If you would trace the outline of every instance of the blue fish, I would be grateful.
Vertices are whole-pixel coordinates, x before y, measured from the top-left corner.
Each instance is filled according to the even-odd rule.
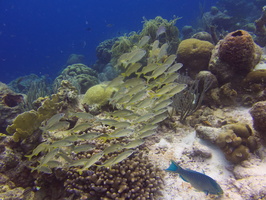
[[[223,191],[220,186],[215,180],[210,177],[206,175],[193,170],[185,169],[181,168],[175,161],[171,160],[171,164],[170,165],[165,171],[171,172],[178,173],[183,180],[190,183],[193,187],[201,191],[205,192],[206,195],[211,194],[219,195],[223,194]]]

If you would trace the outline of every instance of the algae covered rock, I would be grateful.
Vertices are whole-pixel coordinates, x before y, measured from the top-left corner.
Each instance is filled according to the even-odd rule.
[[[68,58],[67,62],[66,63],[67,65],[71,65],[79,63],[83,63],[84,59],[84,56],[83,55],[75,54],[71,54]]]
[[[112,38],[114,39],[109,39],[102,42],[96,47],[96,55],[98,59],[98,61],[97,62],[102,64],[106,64],[110,62],[112,57],[112,47],[118,39],[119,38]]]
[[[4,133],[7,126],[11,124],[13,120],[16,116],[24,111],[25,101],[25,96],[21,94],[16,93],[10,89],[7,85],[1,82],[0,83],[0,128],[0,132],[2,132]]]
[[[183,40],[178,47],[177,51],[178,61],[184,64],[184,66],[188,68],[188,71],[191,76],[193,76],[200,71],[205,70],[208,68],[209,61],[211,57],[211,52],[214,47],[215,46],[211,43],[206,41],[204,41],[197,39],[191,38],[189,39]]]
[[[207,41],[211,43],[213,43],[213,40],[211,34],[207,33],[209,32],[202,31],[200,32],[198,32],[192,35],[192,38],[199,39],[200,40]]]
[[[233,88],[231,83],[227,83],[221,86],[216,88],[211,90],[208,97],[209,97],[210,100],[209,101],[216,105],[235,105],[237,96],[238,95],[237,91]]]
[[[256,103],[251,107],[250,113],[253,119],[253,126],[255,130],[257,130],[264,139],[266,138],[266,122],[265,124],[266,118],[266,101],[261,101]]]
[[[83,98],[83,103],[88,105],[92,105],[95,104],[99,106],[100,107],[106,105],[113,94],[116,90],[115,88],[111,87],[107,87],[107,85],[105,84],[98,84],[88,89]]]
[[[61,81],[61,84],[59,88],[58,89],[58,93],[57,93],[59,97],[60,100],[69,102],[70,103],[75,103],[78,97],[78,92],[77,88],[72,85],[69,81],[65,80]]]
[[[240,123],[236,123],[234,124],[227,125],[220,128],[209,127],[203,126],[197,126],[196,131],[197,135],[201,138],[209,141],[217,145],[223,152],[227,160],[235,164],[237,164],[243,161],[248,159],[250,157],[250,153],[254,152],[258,147],[258,145],[250,127],[246,124]]]
[[[78,89],[80,93],[84,94],[85,93],[87,89],[96,84],[98,84],[97,73],[96,71],[83,64],[74,64],[66,67],[59,76],[55,79],[54,84],[56,88],[59,86],[62,80],[66,80],[70,81],[72,85],[73,85]]]
[[[6,146],[1,144],[0,147],[0,173],[4,173],[12,168],[16,167],[19,163],[20,163],[21,159],[20,155],[16,154],[13,150]]]

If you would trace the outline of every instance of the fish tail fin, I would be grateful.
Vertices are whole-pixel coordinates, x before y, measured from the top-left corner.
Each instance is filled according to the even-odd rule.
[[[138,76],[136,77],[139,78],[140,77],[142,73],[140,72],[139,72],[134,73]]]
[[[175,161],[171,160],[171,162],[170,166],[166,169],[164,170],[167,171],[171,172],[175,172],[179,173],[182,169]]]
[[[126,73],[122,73],[120,74],[124,77],[127,77]]]
[[[76,171],[80,174],[78,175],[82,175],[83,171],[83,169],[79,169]]]

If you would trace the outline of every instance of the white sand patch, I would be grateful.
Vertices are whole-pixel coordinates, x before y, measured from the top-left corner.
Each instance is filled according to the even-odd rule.
[[[213,195],[206,196],[205,193],[198,191],[189,184],[181,179],[178,174],[165,172],[163,196],[160,200],[189,200],[212,199],[227,200],[232,199],[237,200],[266,198],[266,192],[263,194],[266,189],[258,182],[254,183],[255,180],[260,181],[263,185],[266,181],[266,159],[263,161],[255,155],[251,158],[254,162],[252,165],[248,160],[236,166],[226,160],[222,151],[216,146],[206,141],[199,139],[193,129],[189,127],[183,127],[171,132],[171,130],[159,132],[160,142],[150,146],[149,157],[162,169],[166,169],[170,164],[170,160],[173,160],[180,164],[181,167],[204,173],[217,181],[225,193],[221,196]],[[214,116],[216,112],[218,116],[226,119],[231,118],[238,122],[249,124],[252,128],[252,119],[249,113],[249,109],[243,108],[237,108],[235,109],[230,108],[222,110],[215,110]],[[265,151],[263,147],[260,153],[264,155]],[[246,182],[241,179],[237,180],[237,178],[246,178]],[[211,154],[210,158],[207,157]]]

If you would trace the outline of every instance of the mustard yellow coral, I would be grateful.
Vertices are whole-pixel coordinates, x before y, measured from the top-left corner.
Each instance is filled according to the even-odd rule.
[[[184,66],[188,68],[189,73],[193,73],[190,75],[193,75],[199,72],[199,71],[208,69],[208,65],[211,55],[212,50],[214,47],[213,43],[192,38],[184,40],[179,44],[177,51],[178,61],[184,64]]]
[[[41,120],[39,118],[38,112],[37,112],[33,110],[31,111],[25,112],[17,116],[12,125],[8,126],[7,129],[6,129],[9,134],[13,134],[13,138],[15,142],[17,142],[22,139],[24,139],[31,135],[41,124]]]
[[[114,92],[116,91],[116,89],[112,87],[107,87],[107,85],[105,84],[98,84],[88,89],[83,98],[83,103],[88,105],[92,105],[95,104],[99,106],[100,107],[106,105]]]

